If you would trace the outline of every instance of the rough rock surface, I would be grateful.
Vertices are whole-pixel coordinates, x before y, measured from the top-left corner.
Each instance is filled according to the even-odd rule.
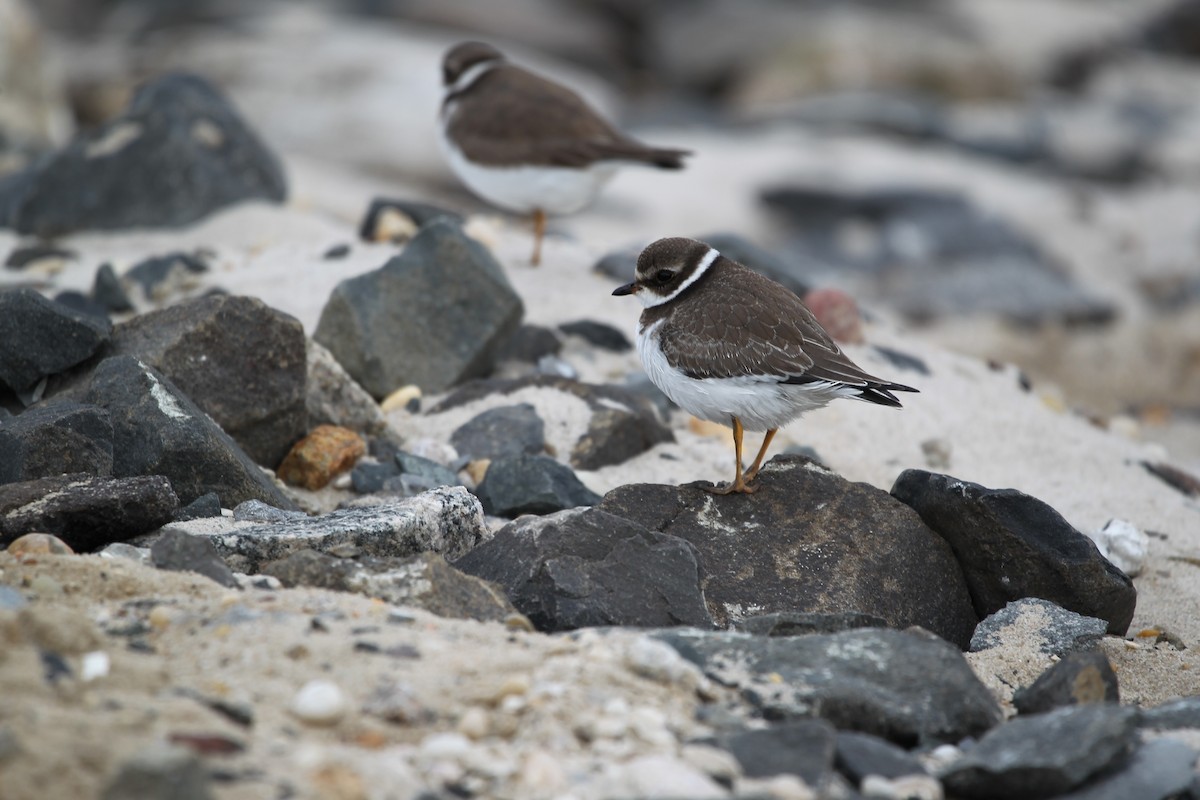
[[[648,528],[683,537],[694,545],[705,574],[704,593],[714,619],[722,626],[732,625],[751,613],[782,611],[823,612],[855,611],[880,616],[897,628],[919,625],[965,648],[977,621],[960,570],[949,547],[909,509],[872,486],[851,483],[802,456],[777,456],[761,470],[759,491],[752,495],[715,496],[694,485],[679,487],[646,484],[623,486],[610,492],[598,508],[636,522]]]
[[[79,230],[110,230],[137,227],[173,227],[188,224],[234,202],[258,198],[282,202],[287,192],[281,165],[210,83],[194,75],[168,74],[140,87],[127,111],[93,132],[80,135],[62,150],[48,155],[25,170],[0,181],[0,225],[48,238]]]
[[[0,547],[31,531],[54,533],[78,553],[98,549],[111,542],[123,541],[154,530],[171,520],[178,506],[178,500],[166,478],[156,476],[111,478],[76,474],[44,478],[0,486]]]
[[[111,333],[111,323],[87,316],[46,298],[32,289],[17,288],[0,291],[0,383],[21,395],[28,396],[42,379],[61,372],[88,359],[107,342]]]
[[[837,732],[833,726],[821,719],[788,721],[760,729],[741,732],[723,737],[719,740],[722,747],[733,754],[741,766],[744,776],[760,778],[783,774],[798,775],[810,788],[824,790],[832,776]]]
[[[311,550],[299,550],[279,560],[261,565],[261,573],[276,577],[287,587],[303,585],[358,593],[397,605],[418,607],[443,617],[501,621],[518,612],[499,588],[485,580],[467,575],[451,566],[438,553],[426,552],[405,558],[340,558]]]
[[[1034,683],[1015,692],[1013,698],[1013,703],[1019,713],[1023,715],[1045,712],[1062,707],[1095,703],[1118,703],[1120,699],[1118,680],[1107,655],[1100,651],[1069,653],[1040,676]]]
[[[525,454],[542,454],[546,448],[544,424],[531,404],[522,403],[516,405],[493,408],[479,414],[459,427],[451,436],[450,442],[461,456],[471,459],[494,459]]]
[[[924,521],[949,543],[962,566],[976,611],[981,619],[1003,608],[1009,601],[1027,597],[1041,597],[1077,613],[1106,620],[1109,634],[1123,635],[1130,625],[1136,602],[1136,590],[1129,578],[1101,556],[1093,541],[1076,530],[1048,504],[1016,490],[988,488],[940,474],[911,469],[900,474],[891,491],[893,496],[915,509]]]
[[[337,547],[351,547],[359,554],[380,557],[401,557],[431,551],[453,558],[463,555],[481,540],[484,530],[482,509],[477,500],[461,487],[431,490],[419,496],[364,508],[343,509],[315,518],[304,518],[213,533],[211,538],[219,553],[237,570],[250,573],[257,572],[261,564],[280,559],[298,550],[309,549],[325,552]]]
[[[31,407],[10,421],[0,421],[0,484],[70,473],[84,473],[97,476],[111,476],[113,463],[113,431],[107,412],[97,407],[71,402],[57,402]]]
[[[970,650],[975,652],[1002,645],[1007,631],[1014,630],[1016,636],[1029,636],[1020,630],[1034,630],[1038,651],[1050,656],[1060,657],[1072,652],[1091,650],[1104,635],[1107,626],[1104,620],[1086,616],[1064,609],[1056,604],[1039,598],[1023,598],[1007,603],[1005,607],[981,621],[972,636]]]
[[[211,296],[184,302],[134,318],[117,326],[112,335],[113,354],[134,356],[163,374],[221,426],[255,462],[274,469],[307,429],[306,391],[307,369],[304,331],[298,320],[251,297]]]
[[[694,549],[681,538],[650,531],[632,522],[595,510],[569,510],[542,517],[525,517],[508,524],[489,539],[453,563],[458,569],[500,585],[513,603],[541,631],[560,631],[599,625],[667,626],[676,625],[712,626],[700,587],[701,576]]]
[[[378,270],[340,282],[324,308],[314,336],[368,392],[380,400],[402,385],[415,384],[428,392],[442,391],[464,380],[488,373],[498,347],[520,324],[524,309],[498,262],[482,245],[466,236],[460,227],[441,219],[426,225],[401,253]]]
[[[702,668],[710,678],[728,686],[737,686],[767,719],[824,718],[840,730],[855,730],[880,736],[903,746],[949,742],[983,733],[1001,720],[1001,709],[954,646],[929,634],[865,628],[837,633],[790,637],[764,637],[728,632],[666,631],[653,634]]]
[[[164,376],[130,356],[117,356],[103,360],[95,369],[85,396],[86,401],[106,409],[113,426],[114,475],[122,477],[159,474],[168,478],[181,503],[186,504],[209,492],[216,492],[225,507],[233,507],[245,500],[257,499],[280,508],[292,508],[293,504],[231,438]]]
[[[165,530],[154,542],[150,548],[151,563],[157,568],[178,571],[189,571],[203,575],[226,587],[236,587],[238,583],[233,573],[217,552],[210,541],[203,537],[189,535],[177,530]]]
[[[601,502],[601,497],[586,487],[570,468],[547,456],[535,455],[514,455],[500,458],[492,462],[475,492],[487,513],[494,516],[515,517],[524,514],[546,514],[581,506],[593,506]]]
[[[378,435],[386,429],[387,422],[377,402],[350,376],[325,347],[310,339],[307,342],[307,373],[306,406],[309,425],[331,424],[351,429],[365,435]]]

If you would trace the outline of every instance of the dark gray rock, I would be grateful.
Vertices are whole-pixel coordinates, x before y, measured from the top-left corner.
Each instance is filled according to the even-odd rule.
[[[256,462],[270,468],[278,466],[293,444],[307,433],[306,387],[307,367],[304,330],[299,321],[250,297],[209,296],[143,315],[117,326],[112,335],[113,353],[133,356],[162,373],[215,421]]]
[[[51,238],[79,230],[112,230],[136,227],[178,227],[197,220],[221,208],[240,201],[259,198],[279,202],[286,197],[286,183],[279,161],[256,137],[227,102],[208,82],[194,75],[168,74],[140,87],[127,111],[94,131],[78,135],[68,146],[33,163],[24,173],[0,185],[0,208],[9,212],[0,223],[21,233]]]
[[[764,728],[726,735],[718,740],[720,746],[734,755],[740,765],[745,776],[751,778],[766,778],[784,774],[800,776],[809,787],[821,791],[832,778],[837,731],[828,722],[818,719],[789,721]]]
[[[411,221],[414,228],[420,228],[437,219],[445,219],[460,226],[465,220],[461,214],[432,204],[416,201],[381,198],[373,198],[359,228],[358,234],[360,239],[370,242],[379,242],[387,238],[380,227],[381,216],[387,213],[397,213]]]
[[[106,262],[98,268],[94,280],[91,296],[94,301],[111,313],[122,313],[134,311],[134,307],[114,269],[111,264]]]
[[[547,456],[535,455],[516,455],[498,458],[492,462],[475,492],[487,513],[494,516],[515,517],[524,514],[545,514],[581,506],[595,506],[602,498],[584,485],[570,468]]]
[[[923,376],[928,376],[932,373],[925,361],[918,357],[894,348],[873,344],[872,349],[887,360],[891,365],[901,370],[911,371]]]
[[[497,361],[511,360],[536,365],[542,357],[558,355],[562,347],[562,342],[554,331],[543,326],[523,324],[507,339],[499,349],[496,357]]]
[[[461,487],[435,489],[418,496],[364,508],[341,509],[316,518],[292,519],[212,534],[211,538],[218,551],[234,569],[251,574],[257,572],[261,564],[283,558],[304,548],[327,553],[335,548],[351,548],[361,556],[406,557],[430,550],[453,559],[463,555],[483,538],[484,526],[481,508],[477,500]]]
[[[0,383],[27,400],[40,380],[75,366],[93,356],[109,339],[112,327],[110,322],[85,315],[47,299],[32,289],[19,288],[0,291]]]
[[[327,424],[350,429],[366,436],[376,436],[387,430],[387,421],[378,403],[355,381],[323,346],[309,339],[307,343],[307,363],[306,404],[309,428]]]
[[[107,412],[95,406],[69,402],[60,402],[36,406],[9,420],[0,420],[0,484],[22,481],[68,473],[83,473],[99,476],[111,476],[113,464],[113,430]]]
[[[614,352],[627,352],[633,349],[633,345],[623,332],[609,324],[591,320],[580,320],[559,325],[559,330],[565,334],[578,336],[598,348]]]
[[[839,772],[858,787],[867,775],[877,775],[885,778],[892,779],[908,775],[922,775],[926,773],[920,762],[905,750],[889,742],[869,734],[849,731],[837,732],[836,743],[835,765]]]
[[[522,321],[523,306],[499,264],[485,248],[453,224],[443,219],[429,222],[403,250],[380,269],[339,283],[327,302],[313,338],[327,348],[352,377],[378,400],[405,384],[416,384],[427,392],[440,392],[469,378],[486,375],[492,368],[497,350]]]
[[[86,552],[98,549],[111,542],[124,541],[155,530],[171,520],[178,507],[178,500],[166,478],[157,476],[111,478],[77,474],[43,478],[0,486],[0,549],[20,536],[32,532],[52,533],[61,539],[76,552]]]
[[[220,517],[223,513],[219,496],[213,491],[197,498],[176,513],[174,520],[179,521]]]
[[[203,537],[195,536],[175,530],[167,530],[163,531],[150,547],[150,555],[153,566],[163,570],[193,572],[209,578],[222,586],[237,587],[238,583],[232,571],[217,552],[211,541]]]
[[[1120,699],[1118,680],[1106,654],[1101,651],[1069,653],[1048,669],[1033,683],[1016,691],[1012,702],[1020,715],[1040,713],[1067,706],[1095,703],[1118,703]]]
[[[125,280],[139,287],[146,298],[164,300],[171,294],[172,287],[181,283],[186,283],[187,276],[203,274],[209,270],[207,263],[199,256],[181,252],[173,252],[160,256],[149,257],[137,263],[125,273]]]
[[[280,508],[294,508],[293,504],[233,440],[168,379],[131,356],[117,356],[101,361],[93,374],[84,399],[107,410],[113,427],[113,474],[117,476],[165,475],[182,503],[187,504],[208,492],[216,492],[225,507],[232,507],[247,499],[258,499]]]
[[[714,496],[696,484],[679,487],[647,484],[622,486],[608,493],[599,508],[637,522],[650,529],[681,536],[696,546],[706,576],[705,595],[714,619],[722,626],[738,623],[746,613],[855,611],[881,617],[897,628],[919,625],[965,648],[977,621],[958,565],[950,548],[910,509],[869,484],[853,484],[804,457],[777,456],[761,470],[757,494]]]
[[[790,637],[764,637],[738,633],[677,630],[652,634],[676,649],[718,683],[738,689],[763,717],[774,720],[821,717],[840,729],[874,734],[906,747],[956,741],[968,736],[977,736],[1001,721],[1003,715],[995,699],[976,677],[960,651],[948,642],[927,633],[884,629],[860,629],[837,633]]]
[[[421,608],[440,616],[485,621],[502,621],[518,612],[499,587],[482,579],[468,575],[449,565],[441,555],[428,552],[405,558],[366,558],[342,559],[311,550],[300,550],[282,559],[261,565],[261,573],[276,577],[287,587],[302,585],[358,593],[393,604]]]
[[[209,772],[199,756],[180,746],[157,744],[143,749],[122,765],[100,793],[100,800],[210,800],[214,797]]]
[[[430,459],[410,453],[398,451],[394,460],[399,469],[401,475],[416,479],[430,488],[435,488],[439,486],[462,486],[462,482],[452,470]]]
[[[1142,709],[1139,718],[1139,727],[1151,730],[1172,730],[1192,728],[1200,729],[1200,694],[1171,700],[1155,706]]]
[[[111,322],[107,309],[95,302],[89,296],[77,291],[70,290],[57,293],[53,298],[55,302],[83,315],[105,322]]]
[[[593,413],[588,429],[572,447],[571,462],[576,469],[594,469],[622,462],[660,443],[674,440],[672,432],[661,420],[652,402],[646,397],[627,388],[610,385],[594,385],[559,376],[536,375],[513,379],[479,380],[466,384],[442,400],[430,413],[439,413],[493,395],[505,395],[534,388],[569,394],[586,402]]]
[[[624,625],[646,627],[682,625],[711,626],[700,588],[701,577],[692,547],[679,538],[650,531],[634,523],[595,510],[569,510],[543,517],[527,517],[515,521],[453,563],[458,569],[500,585],[516,607],[540,630],[549,632],[605,625]]]
[[[1183,795],[1190,785],[1194,787],[1195,775],[1193,768],[1198,754],[1184,742],[1170,739],[1158,739],[1141,745],[1126,764],[1116,771],[1102,774],[1079,789],[1057,797],[1056,800],[1164,800],[1170,798],[1195,797],[1195,794]]]
[[[525,454],[539,454],[545,452],[545,438],[544,423],[531,404],[522,403],[515,405],[498,407],[482,412],[465,423],[453,432],[450,441],[460,455],[472,459],[494,459]]]
[[[785,219],[793,231],[788,257],[812,267],[811,279],[822,280],[831,270],[844,278],[855,276],[861,281],[855,293],[888,304],[912,319],[979,313],[996,313],[1023,324],[1049,320],[1096,323],[1113,319],[1114,306],[1076,285],[1065,268],[1051,260],[1037,244],[1005,221],[981,212],[961,194],[917,188],[889,188],[852,192],[805,186],[767,189],[762,195],[763,202]],[[853,225],[870,232],[871,247],[851,246],[841,232]]]
[[[78,259],[78,253],[71,250],[44,243],[36,243],[31,245],[15,247],[4,260],[4,268],[16,270],[21,270],[43,261],[69,261]]]
[[[391,479],[397,478],[401,475],[399,466],[393,461],[381,463],[373,463],[360,461],[351,471],[351,483],[355,492],[362,494],[370,494],[383,491]]]
[[[1039,650],[1046,655],[1060,657],[1072,652],[1090,650],[1096,647],[1104,635],[1107,625],[1106,621],[1093,617],[1088,617],[1068,611],[1053,603],[1039,598],[1023,598],[1007,604],[1004,608],[981,621],[972,636],[970,649],[974,652],[1002,645],[1005,630],[1021,623],[1023,628],[1036,630],[1039,638]]]
[[[1093,541],[1073,528],[1057,511],[1038,499],[1012,489],[992,489],[940,474],[910,469],[900,474],[891,491],[893,496],[915,509],[926,523],[949,543],[962,566],[976,611],[981,619],[1003,608],[1010,601],[1028,597],[1040,597],[1075,612],[1107,621],[1109,634],[1124,635],[1131,621],[1136,603],[1136,591],[1130,578],[1101,556]]]
[[[1018,717],[993,729],[940,776],[949,795],[967,800],[1018,797],[1034,800],[1059,796],[1078,787],[1101,771],[1117,768],[1128,758],[1136,743],[1136,709],[1103,704],[1071,707],[1042,714]]]
[[[801,612],[773,612],[745,617],[735,625],[736,629],[741,632],[764,636],[794,636],[818,633],[833,633],[861,628],[886,628],[889,624],[882,617],[856,612],[807,613]]]

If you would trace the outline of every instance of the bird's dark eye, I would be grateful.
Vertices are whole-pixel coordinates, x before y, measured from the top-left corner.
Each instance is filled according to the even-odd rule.
[[[656,282],[664,284],[670,282],[675,276],[675,272],[668,269],[660,269],[655,275]]]

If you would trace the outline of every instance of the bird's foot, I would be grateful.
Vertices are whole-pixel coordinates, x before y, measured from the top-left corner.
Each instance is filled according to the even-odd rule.
[[[702,487],[706,491],[712,494],[721,495],[727,495],[736,493],[751,494],[757,491],[759,487],[755,486],[750,486],[743,480],[739,480],[722,486],[706,487]]]

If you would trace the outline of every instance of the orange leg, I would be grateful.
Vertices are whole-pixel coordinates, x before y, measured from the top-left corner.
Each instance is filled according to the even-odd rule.
[[[760,449],[754,461],[745,474],[744,480],[748,483],[756,478],[768,448],[778,429],[772,429],[767,431]]]
[[[536,266],[540,265],[542,240],[544,236],[546,225],[546,217],[545,212],[541,209],[535,209],[533,221],[534,223],[534,248],[531,260],[531,265]]]
[[[714,487],[706,490],[713,494],[726,495],[733,493],[753,493],[757,489],[746,485],[743,477],[742,464],[744,427],[737,417],[732,417],[735,452],[735,478],[731,483],[722,488]]]

